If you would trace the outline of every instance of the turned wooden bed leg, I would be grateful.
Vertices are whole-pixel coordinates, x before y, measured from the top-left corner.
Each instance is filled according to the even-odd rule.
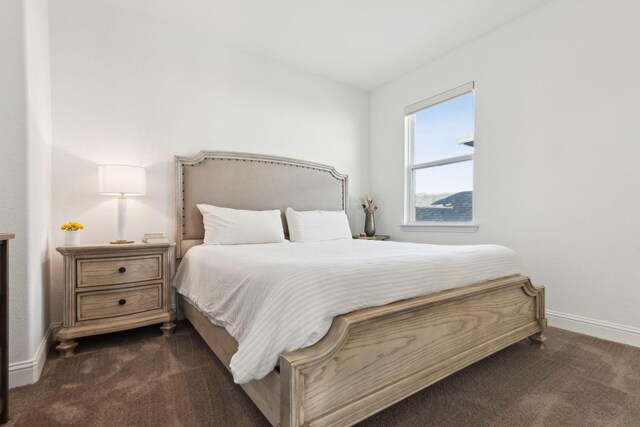
[[[543,333],[542,331],[528,337],[529,340],[532,345],[536,345],[541,349],[545,348],[544,347],[544,343],[547,338]]]
[[[532,345],[537,345],[540,349],[544,349],[544,343],[547,339],[544,333],[548,325],[547,320],[544,316],[544,289],[540,296],[541,301],[538,308],[540,312],[538,320],[540,326],[540,330],[534,334],[528,337],[529,340]]]

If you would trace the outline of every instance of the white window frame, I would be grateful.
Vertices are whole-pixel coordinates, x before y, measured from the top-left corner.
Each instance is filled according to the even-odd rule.
[[[433,161],[414,164],[415,126],[415,113],[419,111],[468,93],[474,91],[474,81],[406,107],[405,112],[405,222],[401,227],[404,231],[427,231],[450,232],[477,232],[478,225],[475,221],[475,178],[473,184],[472,220],[463,222],[415,221],[415,172],[421,169],[469,161],[474,159],[474,154],[462,155]]]

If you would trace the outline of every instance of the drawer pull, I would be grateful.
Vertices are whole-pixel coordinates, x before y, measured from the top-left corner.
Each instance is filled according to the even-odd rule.
[[[126,272],[126,268],[125,267],[121,267],[117,270],[121,273],[125,273]]]
[[[126,299],[121,299],[118,301],[119,305],[123,305],[126,304]]]

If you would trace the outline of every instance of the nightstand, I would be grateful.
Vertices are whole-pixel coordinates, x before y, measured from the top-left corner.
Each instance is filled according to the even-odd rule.
[[[124,330],[153,324],[162,323],[161,329],[164,336],[169,336],[175,327],[175,314],[172,309],[170,296],[171,262],[175,244],[171,243],[147,244],[138,243],[122,245],[86,245],[58,247],[57,251],[64,256],[64,302],[63,325],[56,337],[60,343],[56,348],[62,357],[72,356],[77,345],[76,338]]]
[[[353,239],[372,240],[380,240],[385,241],[383,240],[387,240],[391,237],[388,235],[376,235],[369,237],[368,236],[352,235]]]

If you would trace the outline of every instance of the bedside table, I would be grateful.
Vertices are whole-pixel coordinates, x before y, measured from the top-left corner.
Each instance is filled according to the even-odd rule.
[[[353,239],[372,240],[380,240],[385,241],[383,240],[387,240],[391,237],[388,235],[375,235],[370,237],[357,235],[352,235]]]
[[[58,247],[57,251],[64,256],[64,301],[63,324],[56,337],[60,343],[56,348],[62,357],[72,356],[77,345],[75,338],[129,329],[159,323],[164,336],[170,336],[175,326],[175,314],[172,309],[170,295],[171,257],[174,252],[175,243],[146,244],[138,243],[134,244],[83,245]]]

